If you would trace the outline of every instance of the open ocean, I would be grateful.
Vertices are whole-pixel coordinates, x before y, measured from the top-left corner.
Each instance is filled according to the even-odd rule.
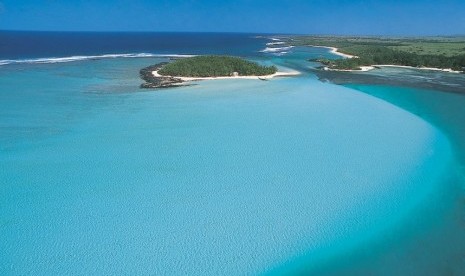
[[[4,32],[0,33],[0,275],[247,275],[270,274],[365,275],[465,275],[464,161],[465,157],[465,94],[423,89],[412,82],[407,86],[359,83],[342,86],[320,81],[311,69],[317,65],[307,60],[319,57],[338,58],[322,48],[288,48],[265,50],[277,36],[253,34],[189,33],[86,33]],[[139,72],[141,68],[180,56],[198,54],[224,54],[241,56],[255,61],[301,72],[299,76],[269,80],[220,80],[199,82],[193,86],[162,90],[141,90]],[[415,72],[419,84],[433,72]],[[376,74],[388,77],[392,72],[382,70]]]

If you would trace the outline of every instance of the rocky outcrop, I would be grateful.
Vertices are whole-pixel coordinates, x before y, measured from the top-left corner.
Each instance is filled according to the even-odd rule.
[[[153,75],[153,72],[161,69],[165,65],[169,62],[163,62],[158,64],[149,66],[144,68],[140,70],[140,77],[146,82],[140,85],[140,87],[145,89],[148,88],[168,88],[173,87],[186,86],[190,84],[185,84],[181,79],[173,77],[157,77]]]

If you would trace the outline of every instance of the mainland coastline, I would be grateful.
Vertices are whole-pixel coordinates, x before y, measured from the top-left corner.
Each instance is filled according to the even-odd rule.
[[[334,68],[327,66],[323,66],[322,69],[326,71],[347,72],[365,72],[386,67],[400,68],[409,69],[420,70],[433,71],[437,71],[451,73],[464,73],[464,71],[460,71],[454,70],[450,68],[446,68],[424,67],[419,67],[403,65],[387,64],[373,64],[375,65],[361,66],[355,69],[340,69]],[[340,56],[344,58],[358,58],[357,56],[341,53],[338,48],[333,47],[319,46],[308,46],[310,47],[323,48],[327,48],[331,50],[330,52],[336,55]]]
[[[321,69],[327,71],[339,71],[343,72],[364,71],[368,71],[384,67],[395,67],[402,68],[435,71],[440,71],[450,73],[465,73],[465,39],[461,38],[439,37],[413,38],[362,37],[320,36],[299,36],[295,37],[288,37],[283,39],[288,47],[295,47],[299,46],[325,48],[329,49],[331,53],[343,57],[343,59],[336,59],[320,58],[309,60],[323,64]]]

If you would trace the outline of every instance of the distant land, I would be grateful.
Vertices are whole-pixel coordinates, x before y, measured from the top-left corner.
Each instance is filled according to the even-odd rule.
[[[463,72],[465,69],[465,37],[422,37],[416,38],[388,37],[366,37],[344,36],[293,36],[282,39],[290,46],[309,46],[332,47],[337,48],[338,52],[345,54],[350,58],[333,60],[331,59],[316,59],[311,61],[318,61],[325,65],[324,69],[331,70],[361,70],[371,66],[381,65],[411,66],[409,67],[432,69],[441,69],[452,72]]]

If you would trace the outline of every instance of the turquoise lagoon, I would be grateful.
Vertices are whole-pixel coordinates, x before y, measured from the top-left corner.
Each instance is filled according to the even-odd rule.
[[[301,70],[302,76],[265,81],[243,80],[204,81],[194,86],[158,91],[139,90],[138,69],[165,60],[161,58],[91,60],[57,64],[20,64],[0,67],[0,275],[107,275],[111,274],[206,275],[282,274],[343,269],[348,272],[370,264],[373,258],[383,259],[394,248],[405,248],[410,237],[427,233],[453,204],[448,201],[448,188],[456,159],[450,139],[439,129],[416,115],[382,100],[348,88],[320,82],[314,75],[305,72],[306,61],[300,57],[325,54],[323,49],[313,49],[285,56],[257,58],[262,61]],[[373,268],[378,274],[387,273],[390,261]],[[355,259],[353,268],[342,260]],[[412,227],[412,220],[422,222]]]

